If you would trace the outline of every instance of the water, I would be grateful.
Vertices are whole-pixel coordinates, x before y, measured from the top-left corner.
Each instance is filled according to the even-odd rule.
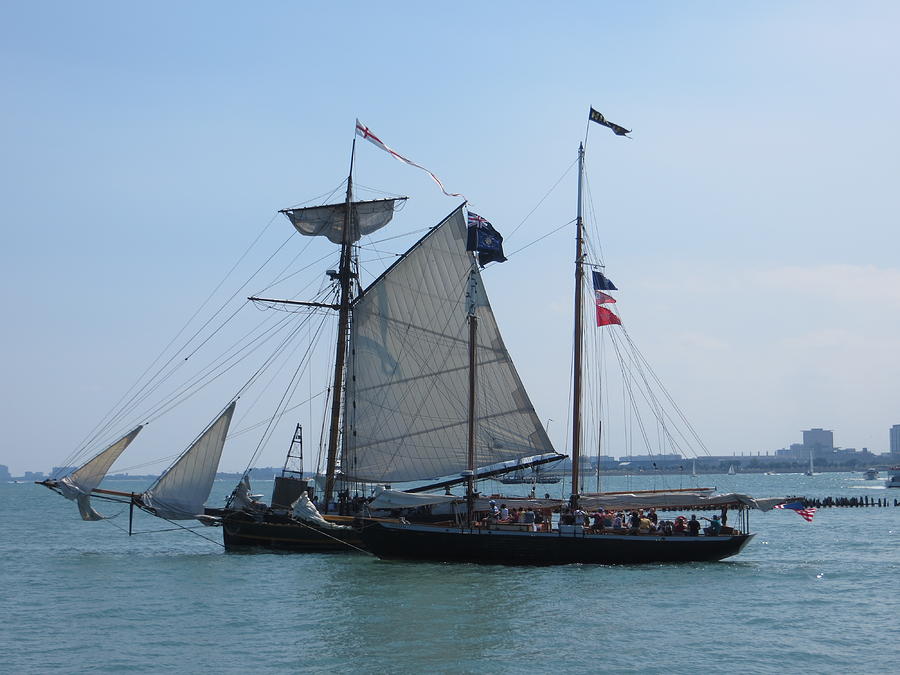
[[[789,510],[752,515],[751,522],[758,535],[738,557],[719,563],[624,567],[574,566],[538,568],[384,562],[360,555],[227,554],[218,545],[180,531],[126,536],[110,523],[82,523],[73,504],[37,485],[0,485],[2,617],[3,672],[161,672],[271,673],[276,672],[517,673],[547,671],[607,673],[785,672],[800,671],[868,673],[896,671],[900,565],[900,508],[820,509],[811,525]],[[821,474],[812,478],[796,475],[701,476],[698,483],[765,496],[779,495],[900,497],[900,490],[887,490],[857,474]],[[615,479],[606,482],[605,489],[648,488],[655,479]],[[140,517],[139,529],[169,527],[152,518]],[[217,482],[213,504],[232,486]],[[220,541],[221,531],[206,527],[199,532]],[[127,528],[127,510],[111,522]],[[118,507],[100,502],[98,510],[114,514]],[[124,482],[120,488],[139,490],[144,486]],[[560,486],[538,487],[556,494]]]

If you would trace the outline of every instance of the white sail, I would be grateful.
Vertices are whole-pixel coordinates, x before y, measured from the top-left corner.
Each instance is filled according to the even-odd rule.
[[[346,205],[342,203],[330,205],[293,209],[288,209],[283,211],[301,234],[309,236],[325,236],[334,243],[341,245],[345,220]],[[356,242],[364,235],[374,232],[388,224],[393,217],[395,199],[351,202],[351,214],[349,243]]]
[[[160,517],[171,520],[191,519],[203,513],[205,503],[209,496],[235,406],[233,401],[229,406],[154,484],[141,495],[142,503]]]
[[[83,465],[58,481],[57,485],[62,495],[69,499],[77,502],[82,519],[88,521],[103,520],[104,516],[92,508],[90,501],[91,491],[99,485],[114,462],[135,438],[143,427],[139,426],[99,453]]]
[[[345,476],[378,481],[407,481],[459,474],[467,468],[468,340],[466,293],[472,263],[466,248],[466,224],[461,206],[428,234],[399,261],[369,287],[354,305],[345,425],[345,440],[341,463]],[[478,371],[476,464],[480,466],[554,451],[505,347],[483,288],[478,289]],[[480,274],[475,270],[477,286],[481,286]]]

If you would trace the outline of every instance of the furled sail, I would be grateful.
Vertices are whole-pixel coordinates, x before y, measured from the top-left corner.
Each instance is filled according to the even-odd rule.
[[[345,221],[346,203],[283,210],[299,233],[309,236],[325,236],[334,243],[341,244]],[[395,202],[403,198],[351,202],[350,234],[347,240],[351,243],[356,242],[363,236],[378,230],[388,224],[393,216]]]
[[[236,510],[259,511],[267,509],[266,505],[255,498],[259,496],[251,494],[251,488],[248,475],[244,475],[241,480],[235,488],[231,495],[230,506]]]
[[[466,293],[473,262],[466,250],[466,223],[461,206],[431,231],[363,293],[354,305],[346,409],[344,450],[341,461],[343,474],[358,479],[380,481],[407,481],[459,474],[467,468],[468,338]],[[479,287],[476,314],[478,318],[478,370],[476,466],[481,466],[555,451],[536,414],[502,340],[478,272],[474,269],[475,281]]]
[[[141,495],[141,503],[160,517],[171,520],[180,520],[191,519],[203,513],[205,503],[209,496],[218,466],[225,440],[235,407],[234,401],[228,407],[153,485]]]
[[[88,521],[103,520],[104,516],[92,508],[90,500],[91,491],[99,485],[114,462],[135,438],[143,427],[139,426],[116,441],[73,472],[60,479],[57,483],[60,493],[67,498],[77,502],[82,519]]]

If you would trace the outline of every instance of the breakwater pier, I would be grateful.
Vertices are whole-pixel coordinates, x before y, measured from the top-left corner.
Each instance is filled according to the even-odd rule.
[[[826,508],[832,507],[841,508],[850,508],[871,507],[882,508],[891,506],[896,507],[900,506],[900,499],[884,497],[885,498],[872,498],[866,495],[861,497],[845,497],[841,496],[820,498],[809,498],[802,496],[789,497],[787,501],[800,501],[805,507]]]

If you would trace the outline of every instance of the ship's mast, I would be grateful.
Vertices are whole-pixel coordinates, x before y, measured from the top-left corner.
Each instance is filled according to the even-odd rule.
[[[474,257],[472,253],[472,268],[469,275],[468,292],[469,354],[469,389],[468,412],[467,463],[466,479],[467,489],[467,526],[472,527],[473,518],[475,491],[474,487],[476,463],[476,418],[477,368],[477,318],[476,314],[477,298],[477,278]]]
[[[350,235],[352,196],[352,176],[356,141],[354,137],[351,153],[350,171],[348,175],[340,261],[338,273],[340,292],[338,329],[332,398],[330,433],[327,454],[325,491],[324,496],[326,510],[334,491],[336,461],[340,434],[341,405],[350,313],[352,270],[352,244]]]
[[[582,415],[581,411],[582,387],[583,301],[583,279],[584,273],[583,232],[582,195],[584,156],[583,144],[580,144],[578,154],[578,174],[576,234],[575,283],[574,363],[573,384],[573,431],[571,459],[572,463],[572,484],[570,501],[573,507],[577,506],[580,484],[580,462]]]

